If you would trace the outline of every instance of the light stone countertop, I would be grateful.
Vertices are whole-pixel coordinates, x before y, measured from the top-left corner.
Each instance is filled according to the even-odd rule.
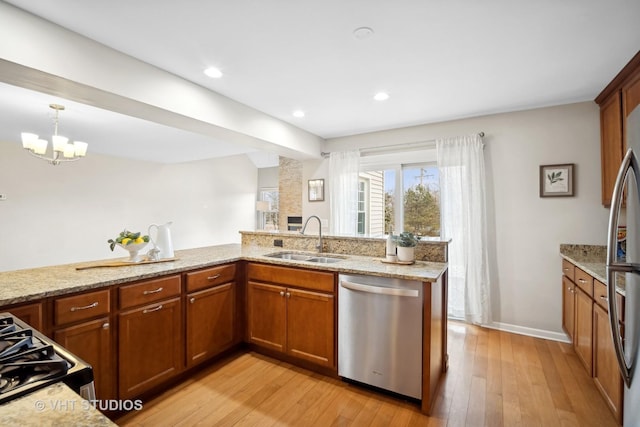
[[[593,277],[602,283],[607,285],[606,262],[606,246],[596,245],[587,245],[561,244],[560,251],[562,257]],[[623,296],[625,295],[625,285],[624,274],[618,274],[616,278],[616,291]]]
[[[353,255],[335,255],[344,259],[336,263],[328,264],[319,264],[303,261],[283,260],[266,257],[264,255],[288,250],[277,247],[270,247],[233,244],[226,244],[192,249],[175,251],[176,261],[119,267],[104,267],[81,270],[75,268],[117,261],[113,259],[19,270],[0,272],[0,306],[38,300],[47,297],[100,288],[132,281],[207,267],[242,260],[262,262],[277,265],[302,267],[312,269],[354,274],[364,274],[430,282],[436,281],[447,269],[447,263],[418,261],[412,265],[395,265],[383,263],[379,258]]]
[[[83,399],[63,383],[59,382],[38,390],[0,405],[0,425],[4,427],[14,426],[23,427],[72,426],[76,427],[117,426],[112,421],[96,409],[90,402]]]

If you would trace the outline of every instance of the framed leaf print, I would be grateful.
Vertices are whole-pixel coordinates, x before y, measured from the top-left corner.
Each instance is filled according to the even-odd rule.
[[[540,165],[540,197],[565,197],[574,196],[574,189],[573,176],[574,164],[558,164],[554,165]]]

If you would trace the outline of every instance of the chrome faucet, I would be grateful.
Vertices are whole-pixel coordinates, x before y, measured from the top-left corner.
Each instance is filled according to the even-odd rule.
[[[300,233],[304,235],[306,228],[310,219],[314,218],[318,220],[319,228],[319,240],[317,246],[316,244],[316,249],[318,249],[318,252],[321,253],[323,252],[322,228],[322,226],[321,221],[319,217],[315,215],[311,215],[313,216],[308,217],[304,224],[302,229]]]

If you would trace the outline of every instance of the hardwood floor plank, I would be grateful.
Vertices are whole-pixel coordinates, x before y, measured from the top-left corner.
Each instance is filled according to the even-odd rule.
[[[506,427],[529,426],[616,427],[617,423],[570,345],[492,330],[457,322],[449,322],[449,345],[450,367],[438,389],[431,417],[421,414],[418,404],[334,378],[327,377],[254,353],[238,355],[222,360],[199,372],[191,378],[145,403],[143,410],[125,415],[115,421],[122,426],[306,426],[408,426],[465,427],[469,426]]]

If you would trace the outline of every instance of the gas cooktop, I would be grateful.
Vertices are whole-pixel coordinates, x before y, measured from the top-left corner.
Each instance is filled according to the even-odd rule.
[[[9,313],[0,313],[0,404],[56,382],[63,381],[86,399],[95,399],[92,370],[90,366],[39,332]]]

